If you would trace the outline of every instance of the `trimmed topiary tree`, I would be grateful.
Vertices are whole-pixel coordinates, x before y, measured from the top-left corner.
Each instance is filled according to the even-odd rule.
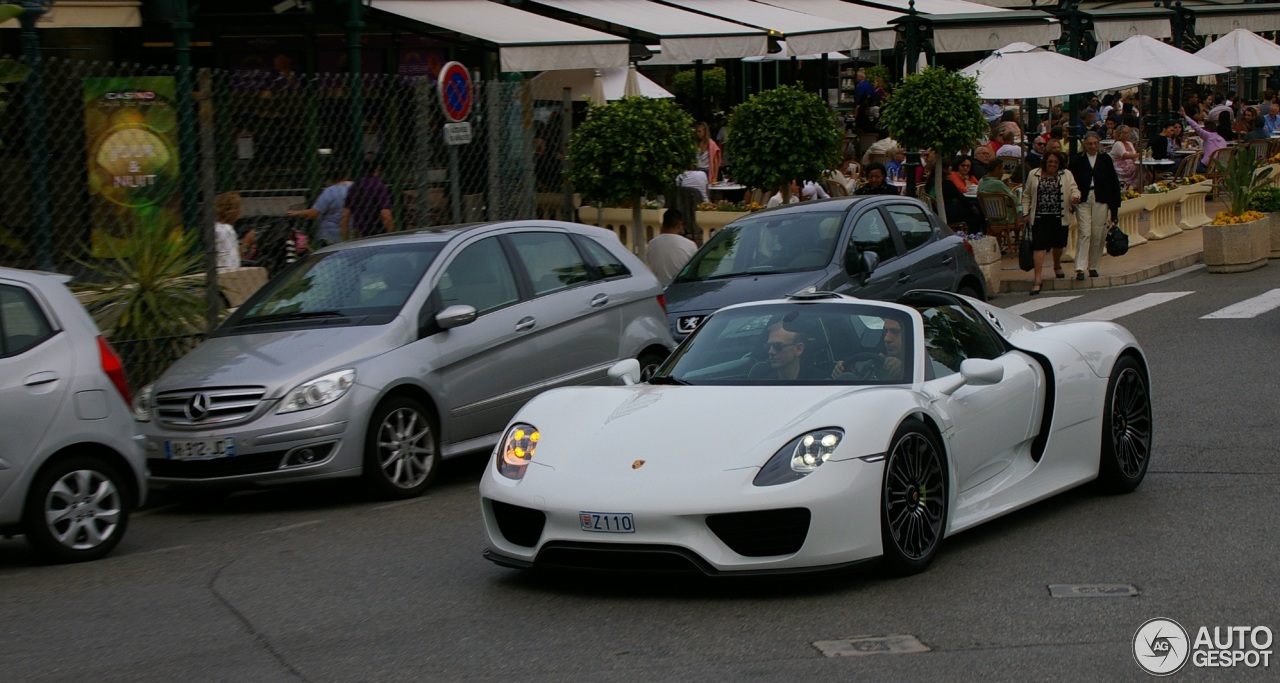
[[[778,188],[783,192],[784,202],[790,200],[789,181],[819,181],[824,171],[836,167],[840,160],[840,145],[844,137],[828,107],[818,95],[790,86],[781,86],[754,95],[733,109],[729,121],[729,143],[732,147],[732,166],[734,179],[740,183],[769,190]]]
[[[882,109],[879,122],[881,127],[905,149],[932,148],[936,158],[933,174],[938,213],[944,224],[947,222],[941,184],[944,158],[973,145],[987,130],[987,123],[980,110],[981,101],[976,79],[941,68],[931,67],[905,78]]]
[[[585,196],[598,201],[611,203],[628,199],[632,200],[632,218],[639,252],[643,255],[645,247],[641,217],[641,197],[647,193],[659,193],[672,184],[677,175],[690,167],[696,157],[692,131],[694,123],[689,115],[669,100],[629,97],[604,105],[591,107],[585,120],[572,135],[569,145],[569,176],[576,189]]]

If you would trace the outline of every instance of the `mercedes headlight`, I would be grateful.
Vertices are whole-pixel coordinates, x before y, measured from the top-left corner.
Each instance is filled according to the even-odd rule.
[[[773,455],[756,476],[753,483],[758,486],[768,486],[792,482],[804,477],[815,470],[830,459],[845,434],[841,429],[829,428],[812,431],[797,437],[789,442]]]
[[[132,411],[135,420],[141,422],[149,422],[152,418],[152,403],[154,391],[154,384],[148,384],[134,395],[132,403]]]
[[[282,401],[277,413],[282,414],[320,407],[338,400],[354,385],[357,372],[353,369],[346,369],[327,374],[305,382],[288,392]]]
[[[522,479],[534,455],[541,435],[535,426],[518,422],[508,430],[501,443],[496,462],[498,472],[509,479],[518,480]]]

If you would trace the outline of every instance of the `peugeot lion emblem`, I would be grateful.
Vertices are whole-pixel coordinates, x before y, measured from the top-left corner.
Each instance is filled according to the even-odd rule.
[[[210,400],[206,394],[202,393],[197,393],[190,398],[185,407],[185,413],[187,418],[193,422],[197,422],[207,417],[210,411]]]

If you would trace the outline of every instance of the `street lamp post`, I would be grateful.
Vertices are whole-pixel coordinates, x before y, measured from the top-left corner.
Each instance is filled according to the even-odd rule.
[[[1084,39],[1084,32],[1089,27],[1090,16],[1079,8],[1079,0],[1060,0],[1057,8],[1051,12],[1067,27],[1067,55],[1073,58],[1080,59],[1082,55],[1081,50],[1081,45]],[[1076,104],[1076,98],[1072,95],[1067,95],[1066,100],[1069,112],[1068,151],[1070,157],[1075,157],[1078,138],[1079,114]]]
[[[908,13],[893,22],[898,24],[897,32],[901,34],[902,40],[897,43],[902,52],[904,73],[909,75],[915,72],[915,68],[922,48],[921,41],[924,32],[928,30],[926,19],[920,16],[915,7],[915,0],[909,0]],[[903,169],[905,185],[904,192],[907,196],[916,196],[915,176],[921,164],[919,149],[905,150],[906,159]]]
[[[30,180],[33,214],[36,232],[36,265],[43,270],[54,270],[51,211],[49,192],[47,141],[43,75],[43,66],[37,29],[37,23],[53,4],[52,0],[23,0],[20,4],[23,11],[20,18],[23,58],[29,69],[27,80],[27,120]]]

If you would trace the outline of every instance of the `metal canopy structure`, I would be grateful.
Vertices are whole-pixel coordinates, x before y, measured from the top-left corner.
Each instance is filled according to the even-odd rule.
[[[787,40],[795,54],[815,54],[836,51],[861,49],[862,45],[862,31],[861,27],[779,7],[752,0],[662,0],[664,4],[675,6],[710,16],[762,29],[774,37]]]
[[[750,27],[648,0],[530,0],[530,4],[540,5],[584,18],[593,23],[603,24],[601,30],[614,30],[623,29],[638,32],[651,39],[658,40],[664,55],[673,60],[686,61],[742,58],[766,54],[768,50],[768,33],[763,29]]]
[[[474,37],[497,48],[501,72],[541,71],[557,69],[623,67],[629,64],[629,41],[609,34],[553,19],[488,0],[372,0],[371,5],[374,9],[417,22]]]

